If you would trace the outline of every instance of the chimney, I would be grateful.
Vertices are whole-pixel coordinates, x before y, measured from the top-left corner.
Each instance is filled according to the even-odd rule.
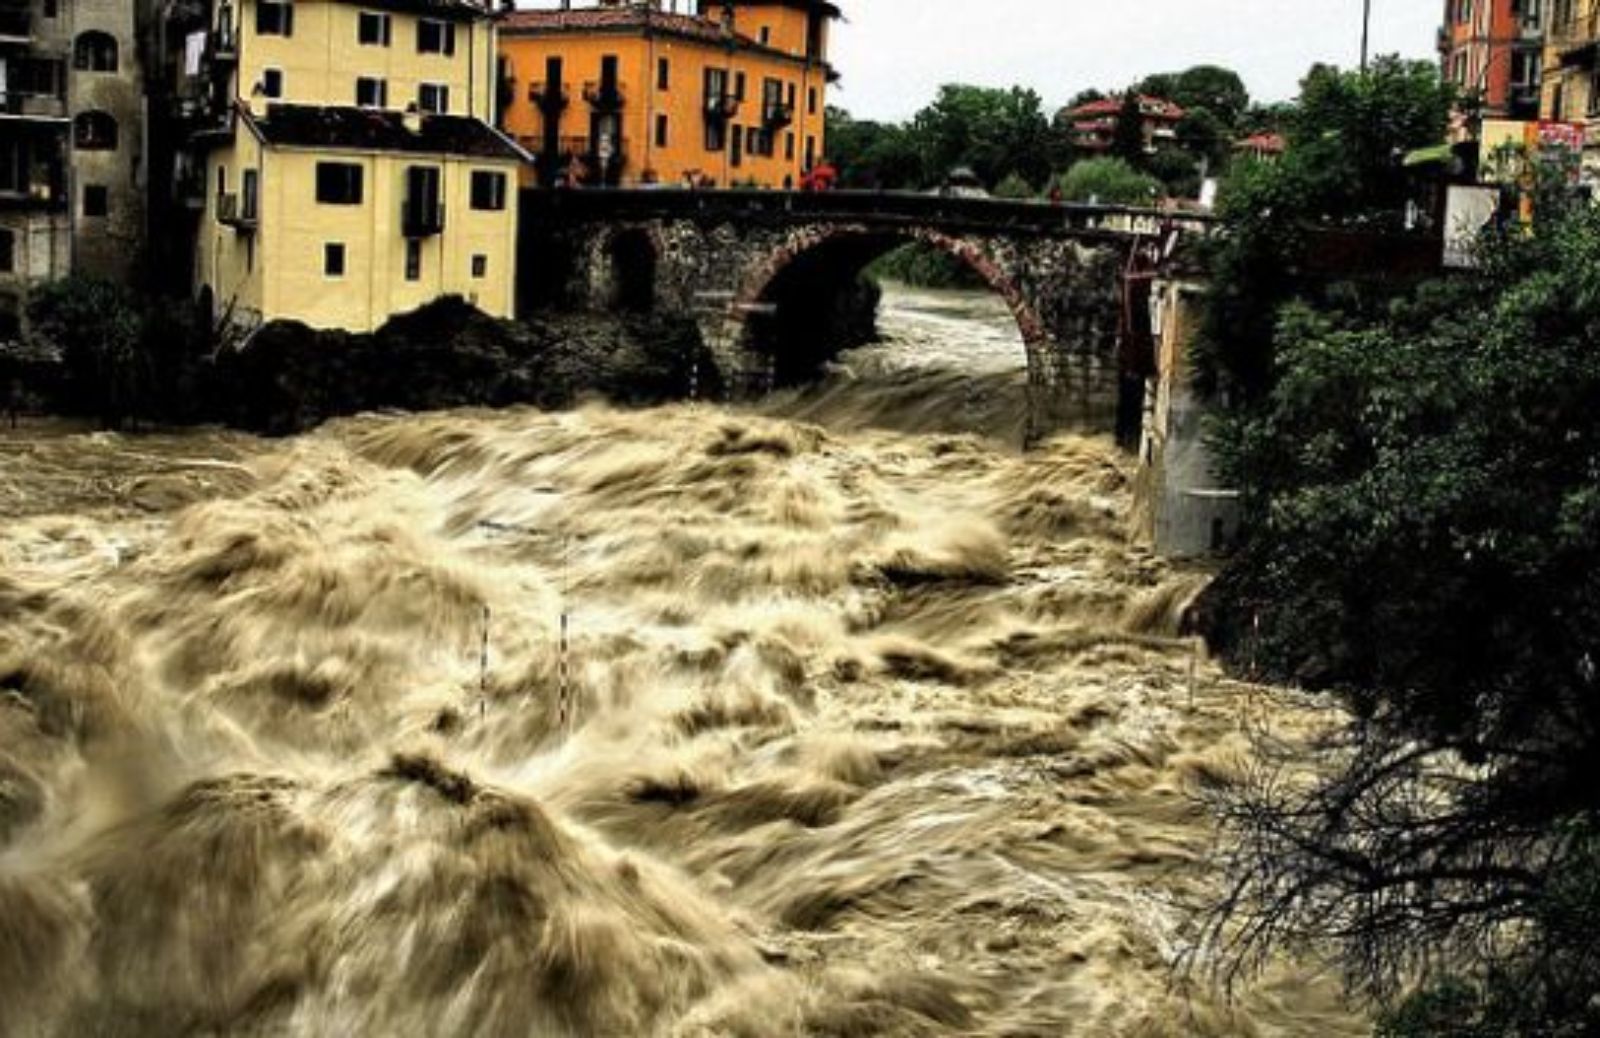
[[[423,118],[419,106],[413,101],[405,109],[402,116],[402,125],[410,134],[421,134]]]

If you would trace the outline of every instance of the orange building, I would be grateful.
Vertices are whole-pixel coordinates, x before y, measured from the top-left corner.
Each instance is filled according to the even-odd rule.
[[[829,27],[841,12],[829,0],[695,0],[690,11],[671,10],[656,0],[642,3],[603,2],[597,8],[511,11],[500,22],[503,128],[539,159],[530,175],[546,186],[574,179],[584,186],[671,185],[794,187],[824,153],[826,88],[835,76],[826,59]]]
[[[1484,116],[1491,118],[1530,119],[1538,117],[1544,32],[1539,0],[1446,0],[1444,19],[1439,38],[1443,76],[1467,95],[1481,99]]]

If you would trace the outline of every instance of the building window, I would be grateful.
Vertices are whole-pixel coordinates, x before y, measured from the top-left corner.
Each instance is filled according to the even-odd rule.
[[[422,240],[413,238],[406,240],[405,249],[405,280],[414,282],[420,280],[421,276],[422,256]]]
[[[283,96],[283,73],[281,69],[273,68],[264,68],[262,72],[261,88],[263,97],[277,100]]]
[[[114,117],[104,111],[85,111],[74,117],[74,148],[85,151],[104,151],[115,150],[118,145],[118,125]]]
[[[318,162],[316,168],[316,201],[322,204],[343,205],[361,205],[363,200],[363,167],[358,164],[338,162]]]
[[[293,35],[293,4],[284,0],[258,0],[256,8],[256,31],[258,35],[289,37]]]
[[[808,113],[814,115],[817,113],[818,105],[818,91],[813,87],[808,89],[808,94],[807,103]]]
[[[475,279],[482,279],[487,276],[488,258],[485,254],[474,254],[471,259],[471,276]]]
[[[55,19],[58,15],[58,5],[57,0],[44,0],[42,7],[42,16],[49,19]]]
[[[476,170],[471,173],[470,188],[470,203],[472,210],[501,211],[506,208],[506,197],[507,179],[505,174],[493,171]]]
[[[747,76],[743,71],[735,73],[733,97],[742,102],[746,97]]]
[[[356,103],[358,107],[375,108],[386,108],[388,103],[387,92],[387,81],[381,78],[365,77],[358,77],[356,84]]]
[[[449,114],[449,86],[442,84],[423,83],[419,85],[418,98],[418,108],[423,112],[433,114]]]
[[[785,138],[785,157],[787,161],[793,161],[796,156],[796,138],[794,132],[788,132]]]
[[[411,166],[406,169],[406,188],[403,206],[403,221],[411,231],[424,232],[429,229],[438,229],[442,227],[443,209],[441,202],[441,169],[436,166]]]
[[[255,169],[245,169],[242,175],[240,209],[241,216],[250,220],[258,219],[259,213],[259,172]]]
[[[13,273],[15,268],[15,237],[14,232],[8,229],[0,228],[0,273]]]
[[[661,113],[656,115],[654,142],[656,147],[665,148],[669,146],[669,118],[667,114]]]
[[[63,61],[26,55],[8,59],[7,64],[9,92],[25,96],[59,98],[64,97],[65,65]]]
[[[670,66],[670,61],[667,57],[658,58],[657,75],[657,89],[664,91],[669,90],[671,77]]]
[[[344,243],[329,242],[324,244],[324,272],[327,277],[341,277],[345,274],[346,258],[346,252]]]
[[[358,35],[358,42],[362,45],[387,47],[391,45],[392,23],[391,16],[387,13],[363,11],[359,14]]]
[[[103,185],[88,184],[84,186],[82,212],[84,217],[92,217],[97,218],[106,217],[109,212],[109,192],[107,187]]]
[[[771,39],[771,30],[770,26],[762,26],[759,33],[759,41],[763,46],[770,45]]]
[[[816,137],[808,136],[806,140],[804,167],[808,169],[812,168],[815,164],[816,158]]]
[[[77,36],[74,46],[74,67],[80,71],[101,72],[115,72],[118,68],[118,47],[116,39],[107,33],[96,31],[88,31]]]
[[[449,56],[455,53],[455,24],[431,19],[420,19],[417,24],[417,44],[416,48],[418,53],[434,53]]]

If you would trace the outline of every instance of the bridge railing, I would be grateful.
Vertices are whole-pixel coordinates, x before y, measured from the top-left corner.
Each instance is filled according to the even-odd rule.
[[[582,220],[668,218],[721,218],[790,220],[804,216],[858,221],[879,226],[928,224],[1051,234],[1063,232],[1125,234],[1157,234],[1174,228],[1205,234],[1216,220],[1207,214],[1115,205],[1095,205],[895,192],[851,191],[802,192],[765,190],[694,190],[664,187],[651,189],[557,190],[526,189],[521,202],[527,215]]]

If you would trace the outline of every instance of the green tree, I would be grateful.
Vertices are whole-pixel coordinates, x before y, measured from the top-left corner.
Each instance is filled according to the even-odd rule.
[[[98,415],[108,425],[116,427],[148,410],[153,389],[153,374],[148,354],[142,347],[143,318],[138,300],[124,286],[105,280],[75,276],[42,286],[28,300],[31,331],[41,345],[54,350],[62,357],[68,378],[68,407]]]
[[[1226,230],[1211,260],[1211,287],[1198,356],[1200,388],[1244,405],[1270,388],[1273,375],[1273,336],[1279,307],[1296,294],[1314,289],[1297,282],[1293,273],[1302,266],[1313,228],[1335,226],[1397,231],[1402,226],[1407,192],[1401,157],[1412,149],[1437,143],[1444,138],[1453,92],[1433,64],[1387,57],[1376,60],[1368,73],[1343,72],[1323,66],[1314,68],[1303,83],[1300,101],[1286,119],[1291,147],[1277,163],[1236,163],[1220,192],[1219,209]]]
[[[1193,198],[1198,196],[1201,182],[1201,162],[1188,150],[1178,147],[1167,146],[1160,148],[1145,161],[1148,173],[1163,184],[1163,193],[1172,197]]]
[[[1162,197],[1163,185],[1159,180],[1134,168],[1122,159],[1103,157],[1078,162],[1057,180],[1056,184],[1065,200],[1079,202],[1097,202],[1103,204],[1148,205]]]
[[[1205,110],[1230,129],[1236,127],[1250,103],[1249,93],[1240,76],[1232,70],[1212,65],[1199,65],[1178,73],[1157,74],[1146,78],[1140,85],[1140,91],[1172,101],[1187,110]]]
[[[829,156],[841,171],[843,185],[852,188],[895,190],[915,190],[926,186],[921,150],[906,126],[855,120],[845,110],[829,107],[827,114]]]
[[[1236,842],[1223,871],[1234,880],[1222,927],[1246,954],[1280,944],[1333,944],[1358,991],[1383,1001],[1417,990],[1388,1017],[1390,1034],[1580,1035],[1600,1024],[1600,767],[1600,406],[1600,215],[1585,205],[1561,211],[1547,204],[1535,236],[1512,230],[1485,242],[1477,275],[1426,285],[1376,315],[1300,305],[1285,309],[1277,328],[1275,378],[1264,399],[1235,420],[1227,454],[1235,477],[1248,480],[1252,533],[1210,596],[1224,632],[1269,675],[1338,692],[1352,719],[1311,744],[1265,750],[1263,771],[1215,801]]]
[[[1176,128],[1178,146],[1194,158],[1196,166],[1203,165],[1210,175],[1223,173],[1231,158],[1235,132],[1219,118],[1203,107],[1188,109]]]
[[[1211,794],[1231,839],[1223,870],[1232,882],[1209,931],[1231,969],[1287,946],[1333,946],[1356,991],[1385,1005],[1380,1035],[1582,1035],[1600,1027],[1600,705],[1600,407],[1600,214],[1568,198],[1563,175],[1543,178],[1535,234],[1516,227],[1486,236],[1475,272],[1418,286],[1320,286],[1294,275],[1326,227],[1396,232],[1405,195],[1396,159],[1408,149],[1442,140],[1451,92],[1431,66],[1382,59],[1365,76],[1316,68],[1284,122],[1291,149],[1277,164],[1240,163],[1225,188],[1203,343],[1220,411],[1213,438],[1226,480],[1243,490],[1246,538],[1202,605],[1214,645],[1264,676],[1332,693],[1339,708],[1313,738],[1260,745],[1260,768],[1243,783]]]
[[[1042,182],[1050,173],[1051,133],[1040,96],[1034,90],[1021,88],[997,89],[954,84],[942,87],[935,101],[917,113],[909,126],[922,154],[924,182],[934,183],[956,166],[970,167],[990,187],[1013,173],[1032,183]]]
[[[995,197],[1009,199],[1029,199],[1037,196],[1036,190],[1026,179],[1015,173],[1011,173],[1001,180],[995,187],[992,193]]]
[[[1146,154],[1145,120],[1139,93],[1135,90],[1128,90],[1123,94],[1121,107],[1118,113],[1111,145],[1111,155],[1137,168],[1143,166]]]

